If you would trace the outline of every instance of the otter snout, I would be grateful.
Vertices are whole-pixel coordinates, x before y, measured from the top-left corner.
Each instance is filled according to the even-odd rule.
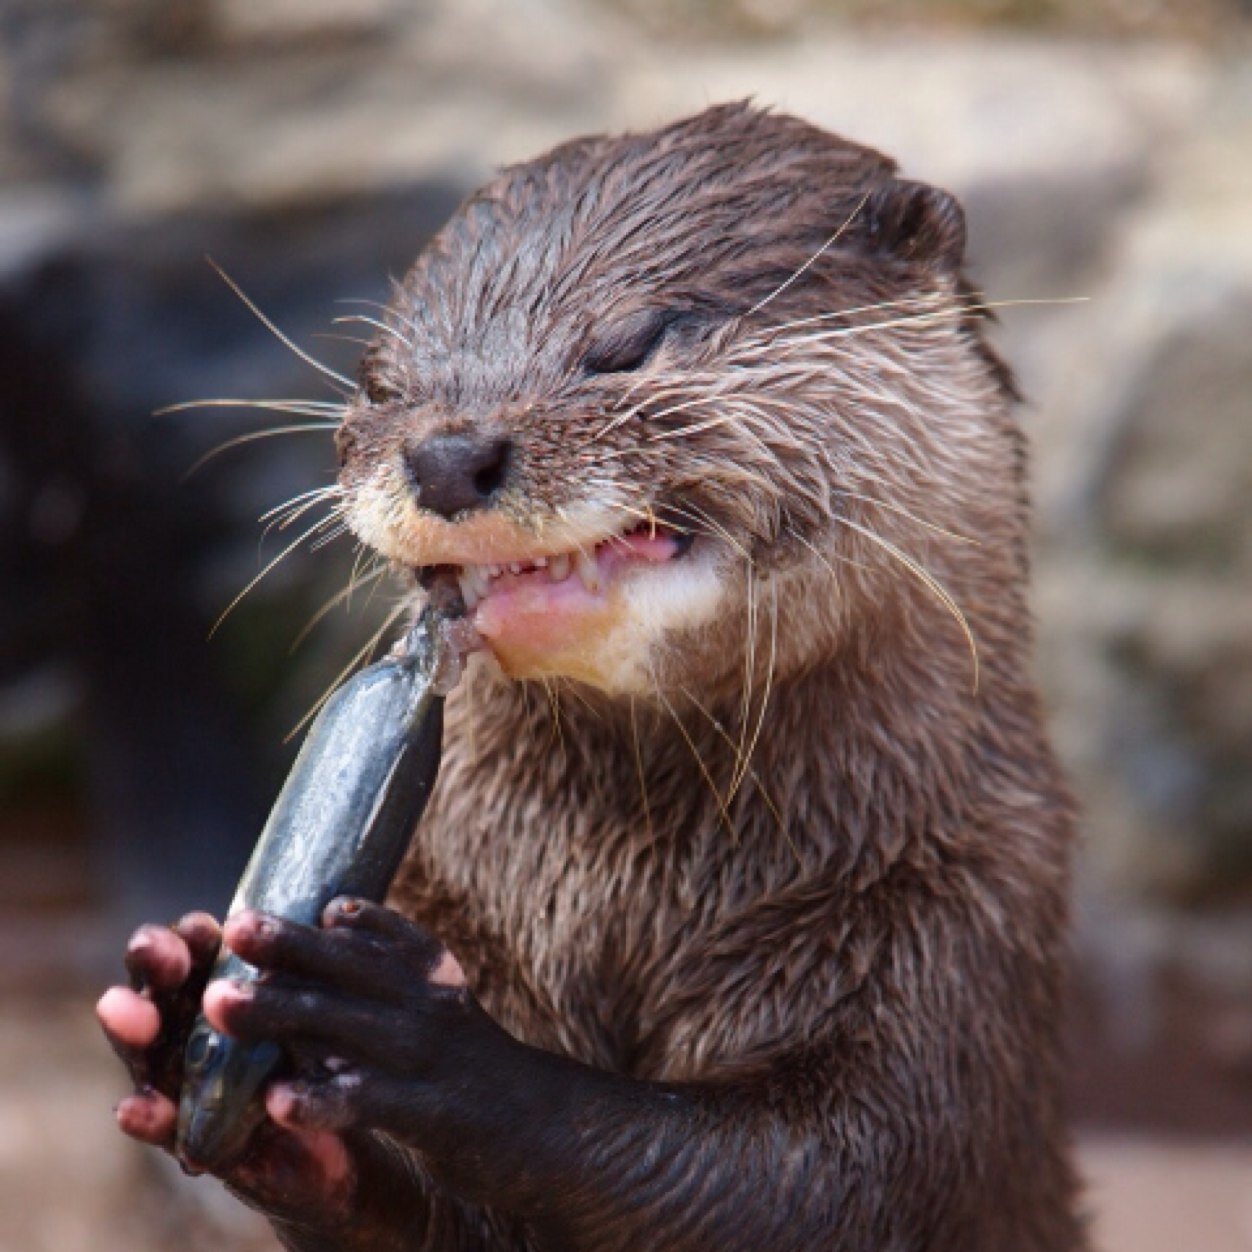
[[[434,434],[424,440],[406,445],[402,454],[407,480],[419,506],[448,520],[489,505],[505,485],[514,450],[512,440],[506,435],[477,431]]]

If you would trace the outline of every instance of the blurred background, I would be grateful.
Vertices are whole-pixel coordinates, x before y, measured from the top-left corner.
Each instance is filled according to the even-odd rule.
[[[909,174],[956,190],[968,208],[972,272],[993,300],[1087,300],[1005,308],[997,335],[1029,398],[1021,416],[1033,442],[1040,667],[1058,742],[1083,805],[1070,1090],[1099,1246],[1107,1252],[1252,1249],[1252,5],[1242,0],[45,0],[0,0],[0,1036],[0,1251],[55,1252],[272,1247],[253,1219],[211,1183],[189,1186],[155,1154],[129,1147],[111,1129],[122,1076],[96,1033],[90,1007],[136,922],[224,904],[292,754],[288,732],[376,629],[391,599],[384,586],[333,607],[292,651],[307,622],[345,584],[353,547],[323,529],[278,563],[208,638],[221,611],[319,515],[264,536],[258,515],[333,476],[328,430],[253,435],[305,420],[243,407],[156,413],[193,399],[334,398],[317,373],[282,346],[205,262],[212,256],[302,348],[351,373],[361,325],[335,322],[382,298],[433,228],[496,166],[583,131],[653,126],[714,101],[750,96],[891,152]]]

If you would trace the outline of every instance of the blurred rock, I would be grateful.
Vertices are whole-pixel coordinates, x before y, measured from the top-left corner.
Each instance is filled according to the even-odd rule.
[[[378,192],[410,181],[436,178],[471,186],[501,160],[547,147],[567,135],[574,117],[582,127],[609,123],[602,87],[614,70],[600,22],[574,18],[559,0],[531,0],[506,6],[479,0],[409,4],[372,0],[305,5],[269,0],[213,7],[199,40],[182,55],[136,65],[132,56],[90,57],[72,72],[49,77],[22,97],[43,142],[90,155],[104,172],[98,190],[108,210],[126,217],[194,210],[234,211],[295,205]]]
[[[1252,896],[1252,538],[1252,247],[1247,228],[1252,203],[1245,172],[1252,167],[1252,118],[1247,67],[1237,67],[1216,78],[1193,129],[1158,160],[1151,196],[1127,213],[1087,309],[1073,319],[1080,332],[1057,352],[1055,376],[1040,399],[1048,414],[1039,460],[1046,670],[1060,702],[1062,739],[1082,781],[1093,857],[1117,889],[1179,899]]]
[[[270,51],[298,49],[305,51],[317,44],[340,45],[356,39],[377,41],[403,25],[405,10],[411,6],[399,0],[222,0],[220,4],[200,6],[207,11],[211,10],[212,30],[221,43]]]
[[[889,152],[914,176],[946,184],[964,193],[981,183],[1025,180],[1079,182],[1136,177],[1156,146],[1186,126],[1202,88],[1206,64],[1197,50],[1166,45],[1088,45],[1024,40],[991,35],[944,42],[939,56],[934,35],[890,36],[827,33],[771,46],[765,56],[758,47],[683,49],[631,59],[623,75],[622,100],[626,113],[642,122],[700,109],[707,101],[750,97]]]

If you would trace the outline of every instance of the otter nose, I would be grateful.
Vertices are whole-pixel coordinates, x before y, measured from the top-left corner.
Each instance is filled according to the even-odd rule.
[[[435,435],[405,450],[405,463],[410,482],[422,507],[449,519],[457,514],[485,507],[504,484],[512,451],[512,444],[508,437],[482,433],[452,433]]]

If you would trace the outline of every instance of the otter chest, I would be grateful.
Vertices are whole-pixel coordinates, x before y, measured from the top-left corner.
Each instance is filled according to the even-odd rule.
[[[628,863],[616,864],[604,855],[612,839],[592,858],[550,823],[525,829],[459,822],[443,811],[427,815],[393,892],[393,902],[445,942],[461,962],[476,996],[499,1022],[524,1041],[603,1067],[629,1071],[650,990],[655,987],[664,952],[659,935],[670,927],[659,923],[670,911]]]

